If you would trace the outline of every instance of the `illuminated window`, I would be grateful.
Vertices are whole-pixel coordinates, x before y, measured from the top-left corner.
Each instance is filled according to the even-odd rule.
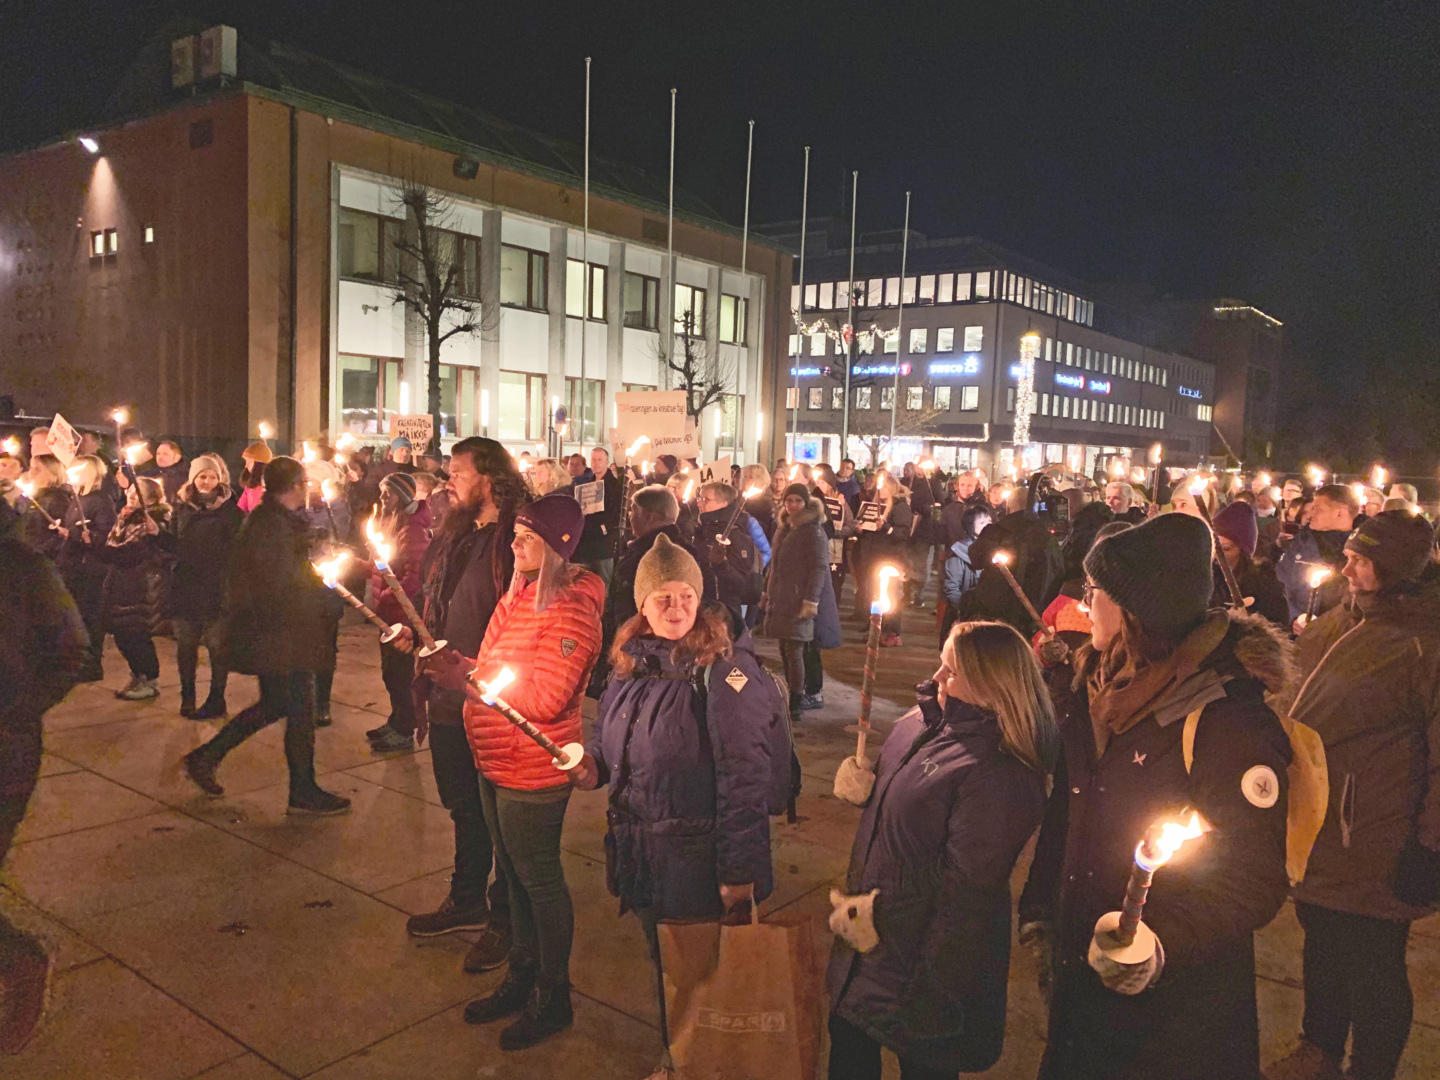
[[[744,345],[747,341],[748,299],[732,295],[722,293],[720,299],[719,341],[734,344]]]
[[[960,412],[978,411],[978,385],[973,385],[960,386]],[[1013,403],[1010,408],[1013,410]]]
[[[880,410],[893,410],[895,399],[895,389],[893,385],[881,387],[880,404]]]
[[[675,286],[674,331],[693,337],[701,337],[705,334],[707,314],[706,307],[706,290],[701,287],[677,284]]]
[[[952,303],[955,298],[955,275],[947,273],[938,275],[936,303]]]
[[[885,306],[897,306],[900,299],[900,280],[898,276],[886,278],[885,283],[884,302]]]
[[[504,305],[537,310],[547,310],[547,269],[548,257],[546,253],[511,245],[501,245],[500,300]]]
[[[926,352],[927,336],[927,330],[923,328],[916,328],[911,330],[910,335],[909,351],[911,354],[922,353]]]
[[[117,253],[118,249],[118,233],[114,228],[104,230],[105,246],[106,254],[112,255]]]
[[[907,411],[918,411],[923,408],[924,390],[924,386],[907,386],[906,404]]]
[[[954,345],[954,327],[937,328],[936,351],[940,353],[948,353],[953,351]]]
[[[918,304],[933,304],[935,300],[935,275],[923,275],[919,277]]]
[[[952,388],[948,386],[938,386],[934,388],[933,401],[933,406],[936,410],[943,411],[949,411],[951,402],[951,392]]]
[[[154,227],[150,225],[145,225],[143,233],[145,244],[150,244],[154,242],[155,236],[155,232]]]
[[[800,392],[799,387],[792,386],[787,388],[786,399],[786,409],[791,410],[798,409]]]
[[[816,308],[817,285],[813,283],[805,286],[805,306],[808,310]]]
[[[983,349],[983,326],[968,326],[964,328],[962,350],[967,353],[978,352]]]
[[[833,283],[827,282],[819,284],[819,307],[823,310],[829,310],[834,308],[834,287]]]
[[[818,410],[823,408],[824,395],[823,394],[823,388],[817,387],[811,387],[808,392],[808,396],[807,407],[811,410]]]
[[[870,409],[872,406],[872,388],[868,387],[862,387],[855,390],[855,407],[858,409]]]
[[[988,299],[991,295],[991,286],[992,272],[980,272],[975,274],[974,279],[974,295],[975,299]]]
[[[877,278],[869,280],[867,284],[866,305],[870,307],[878,307],[882,305],[884,296],[884,279]]]
[[[105,251],[105,239],[103,231],[91,231],[91,244],[90,248],[92,257],[99,257],[104,255]]]
[[[810,336],[810,356],[822,356],[826,355],[827,336],[824,334],[816,334]]]
[[[908,306],[912,306],[916,303],[917,289],[917,279],[913,276],[904,278],[901,297],[904,304]]]
[[[624,275],[623,298],[624,308],[623,323],[624,327],[649,330],[658,330],[658,304],[659,278],[628,272]],[[796,342],[795,348],[791,355],[797,355],[799,350],[798,335],[792,335],[792,340]]]
[[[831,387],[831,409],[837,411],[843,409],[844,403],[844,387]]]
[[[398,256],[395,250],[395,242],[400,237],[401,223],[376,215],[341,207],[338,213],[337,236],[338,273],[340,277],[360,280],[394,282],[398,276]]]
[[[800,335],[796,334],[790,334],[788,341],[788,356],[795,357],[799,355],[800,345]]]
[[[884,348],[883,350],[885,354],[898,354],[899,334],[899,330],[891,330],[882,332],[884,343]]]
[[[584,304],[584,282],[585,267],[580,260],[567,259],[566,304],[566,316],[581,318]],[[605,286],[607,266],[593,264],[589,265],[590,287],[590,319],[604,321],[606,317]]]

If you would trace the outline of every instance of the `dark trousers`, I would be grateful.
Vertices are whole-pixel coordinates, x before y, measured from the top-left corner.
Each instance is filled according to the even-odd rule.
[[[150,632],[146,631],[118,631],[113,634],[116,645],[129,666],[132,675],[145,677],[152,680],[158,679],[160,673],[158,658]]]
[[[668,1019],[665,998],[662,957],[658,935],[659,912],[652,908],[634,908],[634,913],[640,921],[645,938],[648,956],[652,969],[652,987],[656,997],[662,1042],[664,1048],[660,1066],[673,1070],[668,1031]]]
[[[571,789],[568,784],[547,793],[514,791],[491,784],[482,773],[480,779],[481,795],[499,863],[503,867],[509,887],[512,940],[510,963],[513,969],[538,965],[540,978],[550,984],[568,986],[570,957],[574,928],[573,906],[560,857],[560,838]]]
[[[331,710],[331,694],[335,672],[335,658],[338,652],[338,636],[339,622],[335,621],[329,629],[331,663],[327,670],[316,672],[315,677],[316,690],[315,695],[316,715],[320,717],[329,717]]]
[[[228,752],[259,731],[282,717],[286,718],[285,751],[290,777],[291,795],[314,787],[314,675],[309,672],[294,672],[286,674],[259,675],[260,701],[239,713],[224,726],[216,736],[199,751],[218,764]]]
[[[486,902],[492,862],[495,866],[495,882],[489,886],[488,901],[491,911],[503,915],[509,911],[508,885],[502,864],[495,858],[495,848],[485,814],[473,752],[461,726],[432,724],[429,730],[432,766],[442,804],[451,816],[455,834],[455,855],[450,894],[455,906],[463,908]]]
[[[821,694],[824,686],[824,674],[822,653],[817,643],[813,640],[805,644],[803,659],[805,675],[804,680],[804,694],[813,696]]]
[[[177,650],[177,662],[182,690],[194,695],[196,682],[199,647],[204,644],[210,663],[209,699],[223,702],[229,673],[219,661],[219,633],[221,625],[221,620],[217,617],[204,622],[178,618],[173,621]]]
[[[1339,912],[1297,901],[1296,911],[1305,933],[1303,953],[1304,1004],[1303,1036],[1338,1062],[1343,1059],[1347,1037],[1353,1030],[1349,1076],[1357,1080],[1389,1080],[1394,1077],[1409,1034],[1413,1010],[1413,997],[1407,974],[1406,947],[1411,924]]]
[[[833,1012],[829,1017],[830,1049],[828,1080],[879,1080],[882,1074],[881,1045],[860,1029]],[[958,1074],[956,1070],[938,1070],[908,1062],[900,1058],[900,1080],[955,1080]]]
[[[780,639],[778,642],[784,677],[787,681],[792,698],[803,693],[806,683],[806,667],[805,658],[808,643],[789,639]]]
[[[412,736],[415,729],[415,718],[411,687],[414,677],[414,653],[403,653],[389,645],[381,643],[380,650],[382,679],[390,699],[390,713],[387,721],[392,729],[405,736]]]

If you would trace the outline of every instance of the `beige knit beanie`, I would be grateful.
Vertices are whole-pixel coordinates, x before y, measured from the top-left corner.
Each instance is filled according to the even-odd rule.
[[[663,534],[658,535],[652,548],[641,558],[636,571],[634,595],[637,610],[641,609],[650,594],[670,582],[682,582],[691,586],[698,597],[703,597],[703,579],[700,567],[688,551],[672,542],[669,537]]]

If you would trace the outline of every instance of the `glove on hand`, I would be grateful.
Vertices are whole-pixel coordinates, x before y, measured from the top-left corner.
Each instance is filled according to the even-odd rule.
[[[818,615],[818,602],[808,601],[802,601],[799,608],[797,617],[800,619],[813,618]]]
[[[862,895],[848,896],[838,890],[832,889],[829,895],[834,908],[829,920],[830,929],[862,954],[873,950],[880,941],[875,928],[873,911],[878,889]]]
[[[462,656],[458,651],[447,648],[423,661],[425,673],[438,687],[455,692],[464,692],[469,675],[474,666],[474,662]]]
[[[1149,958],[1138,963],[1124,964],[1114,961],[1105,955],[1096,939],[1092,937],[1088,953],[1088,964],[1099,974],[1103,984],[1112,991],[1132,996],[1140,993],[1152,986],[1159,978],[1164,966],[1164,949],[1158,937],[1154,937],[1155,947]]]
[[[915,691],[917,704],[927,727],[934,727],[940,724],[943,718],[944,710],[939,701],[938,692],[938,684],[933,678],[916,684]]]
[[[1415,836],[1411,836],[1401,853],[1391,879],[1391,889],[1395,896],[1404,903],[1419,907],[1432,905],[1440,901],[1440,853],[1424,847]]]
[[[875,779],[875,774],[868,761],[862,764],[852,755],[843,760],[837,772],[833,789],[836,798],[855,806],[863,807],[868,801],[873,790]]]

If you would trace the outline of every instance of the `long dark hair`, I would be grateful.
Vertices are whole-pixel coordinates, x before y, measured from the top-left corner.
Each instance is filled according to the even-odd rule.
[[[464,455],[469,457],[476,471],[490,480],[491,498],[499,513],[497,532],[492,549],[491,565],[496,595],[504,594],[513,570],[514,556],[510,546],[514,538],[515,519],[518,512],[530,499],[529,490],[508,451],[497,441],[481,437],[469,437],[455,443],[450,456]],[[452,506],[443,523],[442,536],[452,541],[469,532],[474,522],[473,514],[457,511],[462,508]]]

